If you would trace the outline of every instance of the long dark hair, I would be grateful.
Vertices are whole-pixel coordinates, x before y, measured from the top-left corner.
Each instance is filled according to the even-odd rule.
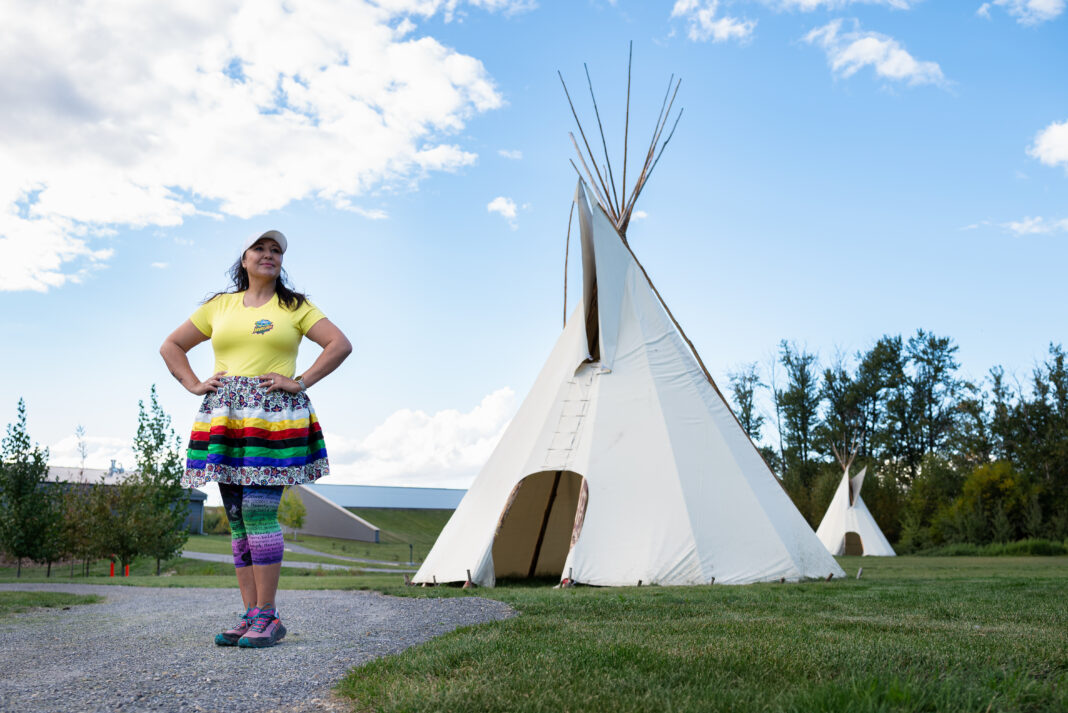
[[[290,288],[288,284],[288,276],[283,267],[276,281],[275,290],[280,305],[292,311],[300,308],[307,299],[306,295]],[[249,286],[248,272],[242,265],[243,253],[227,272],[231,281],[231,289],[214,293],[204,300],[204,304],[223,294],[232,294],[247,290]]]

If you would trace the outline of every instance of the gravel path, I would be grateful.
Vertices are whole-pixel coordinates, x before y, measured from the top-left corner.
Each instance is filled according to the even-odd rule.
[[[476,597],[429,599],[388,597],[377,593],[342,591],[280,591],[279,608],[289,633],[280,645],[263,651],[214,646],[213,634],[236,621],[238,601],[236,589],[155,588],[78,584],[0,584],[0,590],[53,591],[104,595],[106,602],[60,610],[39,610],[0,618],[0,711],[26,713],[61,711],[283,711],[287,713],[350,710],[348,703],[332,698],[331,687],[352,667],[402,650],[459,627],[511,617],[515,612],[503,603]]]

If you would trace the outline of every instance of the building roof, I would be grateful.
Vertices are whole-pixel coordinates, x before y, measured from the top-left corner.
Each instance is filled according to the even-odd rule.
[[[108,483],[113,484],[124,478],[127,474],[123,470],[113,474],[109,469],[102,469],[55,466],[49,466],[49,471],[46,480],[53,482],[85,483],[92,484]]]
[[[135,472],[130,471],[112,471],[108,469],[100,469],[57,466],[49,466],[49,471],[45,481],[52,482],[81,483],[96,485],[103,484],[114,485]],[[207,495],[198,489],[188,489],[190,501],[203,501],[207,499]]]
[[[316,483],[306,486],[342,507],[409,509],[456,509],[467,490],[462,489],[353,485]]]

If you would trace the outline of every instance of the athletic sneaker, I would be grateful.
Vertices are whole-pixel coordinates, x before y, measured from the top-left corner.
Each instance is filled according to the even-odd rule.
[[[279,642],[286,634],[286,630],[280,620],[276,611],[271,610],[259,611],[253,619],[250,628],[238,641],[238,646],[246,648],[259,648],[272,646]]]
[[[250,607],[235,626],[215,636],[215,644],[221,646],[234,646],[238,645],[240,639],[250,628],[256,615],[260,612],[258,609]]]

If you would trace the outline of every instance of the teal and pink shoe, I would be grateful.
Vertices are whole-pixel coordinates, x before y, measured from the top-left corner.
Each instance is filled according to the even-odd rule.
[[[250,607],[235,626],[227,630],[220,633],[215,636],[215,644],[221,646],[237,646],[240,640],[249,630],[252,625],[255,618],[259,614],[259,609]]]
[[[238,646],[245,648],[263,648],[275,645],[285,636],[286,630],[274,609],[263,609],[256,613],[248,630],[238,641]]]

